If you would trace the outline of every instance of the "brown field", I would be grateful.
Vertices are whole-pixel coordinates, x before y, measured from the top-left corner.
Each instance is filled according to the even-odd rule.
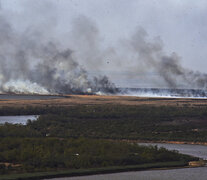
[[[15,99],[0,99],[0,107],[6,106],[9,107],[14,107],[35,106],[69,106],[78,105],[83,104],[81,105],[110,104],[131,105],[139,105],[166,106],[194,106],[192,107],[199,106],[207,106],[207,99],[203,99],[181,98],[155,98],[143,97],[121,96],[110,96],[88,95],[68,95],[64,98],[38,100],[36,99],[29,100]]]

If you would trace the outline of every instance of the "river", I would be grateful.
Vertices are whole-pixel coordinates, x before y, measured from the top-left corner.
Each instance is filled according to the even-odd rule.
[[[55,178],[52,180],[167,180],[207,180],[207,167],[200,167],[196,168],[184,168],[180,169],[164,170],[150,170],[144,171],[128,172],[109,174],[100,175],[96,175],[77,177]],[[159,147],[164,147],[170,150],[176,150],[182,153],[191,155],[206,159],[207,159],[207,146],[198,145],[178,144],[173,144],[151,143],[139,143],[142,145],[156,145]]]

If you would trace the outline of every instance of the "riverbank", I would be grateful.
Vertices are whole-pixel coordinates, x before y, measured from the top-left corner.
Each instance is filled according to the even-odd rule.
[[[46,179],[51,178],[66,177],[83,176],[92,175],[103,174],[116,173],[134,171],[152,170],[159,169],[170,169],[181,168],[185,168],[189,167],[187,162],[179,161],[174,161],[172,162],[164,162],[150,163],[137,165],[131,166],[117,166],[100,168],[88,169],[65,170],[62,170],[54,172],[43,172],[29,173],[19,174],[1,175],[0,178],[2,180],[15,180],[19,179],[24,180],[31,180]]]
[[[182,144],[197,145],[202,145],[207,146],[207,142],[199,142],[185,141],[167,141],[163,140],[159,141],[142,140],[135,140],[123,139],[122,141],[126,142],[139,143],[158,143],[173,144]]]

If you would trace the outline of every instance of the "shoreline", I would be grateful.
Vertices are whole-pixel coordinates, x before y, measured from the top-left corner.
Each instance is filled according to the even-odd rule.
[[[126,142],[142,143],[157,143],[172,144],[181,144],[196,145],[200,145],[207,146],[207,142],[200,142],[184,141],[172,141],[162,140],[158,141],[144,140],[135,140],[125,139],[120,140]]]
[[[100,168],[82,169],[62,170],[60,169],[55,171],[36,172],[30,173],[10,174],[0,175],[0,179],[3,180],[15,180],[19,179],[26,180],[50,179],[54,178],[75,177],[82,176],[97,175],[106,174],[119,173],[126,172],[135,171],[166,170],[180,169],[189,168],[195,168],[204,167],[200,160],[198,161],[192,161],[186,162],[182,161],[160,162],[149,163],[136,165],[120,166],[104,167]],[[172,141],[153,141],[133,140],[118,140],[121,141],[129,142],[142,143],[162,143],[181,144],[191,144],[195,145],[195,143],[201,145],[205,144],[206,146],[206,142],[194,142]],[[191,164],[196,164],[194,165],[190,165],[191,162]],[[115,141],[113,140],[111,139],[111,141]],[[206,161],[204,161],[205,163],[206,165]]]
[[[121,166],[105,167],[101,168],[87,169],[66,170],[62,170],[54,172],[55,171],[47,172],[40,172],[28,173],[16,174],[4,175],[0,175],[0,179],[3,180],[19,180],[17,179],[26,180],[30,180],[47,179],[58,178],[71,177],[86,176],[93,175],[119,173],[123,172],[138,171],[158,170],[183,169],[181,168],[197,168],[189,166],[187,162],[179,161],[173,161],[171,162],[160,162],[144,164],[137,165]]]

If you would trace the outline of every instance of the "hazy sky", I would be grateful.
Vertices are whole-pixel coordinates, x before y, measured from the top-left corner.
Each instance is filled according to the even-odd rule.
[[[83,16],[89,18],[95,25],[99,34],[100,46],[112,46],[121,40],[129,38],[136,30],[136,28],[140,26],[144,28],[148,34],[150,40],[159,36],[164,44],[164,51],[168,54],[175,52],[181,57],[181,64],[186,68],[206,73],[207,61],[206,59],[207,55],[207,0],[122,0],[38,0],[1,0],[2,10],[10,20],[15,28],[20,31],[24,30],[28,24],[33,24],[34,27],[41,23],[47,23],[51,26],[55,27],[53,30],[58,38],[60,38],[63,42],[66,41],[64,37],[69,35],[72,30],[72,24],[74,24],[74,19]],[[110,74],[113,70],[105,65],[104,68],[100,70]],[[113,79],[118,81],[118,78],[114,76]],[[131,69],[126,69],[127,73]],[[124,69],[123,67],[121,73],[123,73]]]

